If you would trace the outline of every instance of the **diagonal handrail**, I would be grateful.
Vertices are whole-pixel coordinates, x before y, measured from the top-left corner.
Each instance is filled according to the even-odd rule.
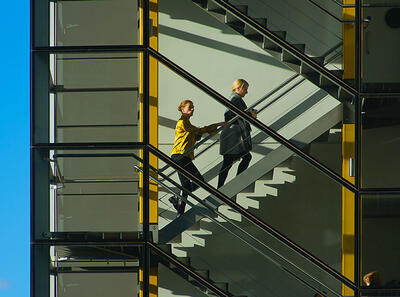
[[[175,265],[181,270],[195,279],[210,290],[219,296],[228,297],[232,297],[232,295],[227,293],[223,291],[213,284],[208,280],[188,267],[172,256],[155,244],[150,242],[146,242],[154,252],[155,252],[160,256],[164,258],[169,262],[171,262]]]
[[[328,176],[346,188],[353,192],[357,192],[357,188],[351,183],[308,154],[304,152],[293,144],[287,139],[260,121],[250,116],[245,112],[240,109],[223,96],[173,62],[158,52],[151,48],[149,48],[149,54],[169,68],[199,88],[218,102],[228,108],[236,114],[262,131],[298,155],[303,159]]]
[[[301,75],[297,74],[296,74],[290,77],[277,87],[272,90],[252,104],[244,111],[249,111],[263,102],[268,98],[280,90],[295,79]],[[209,135],[205,137],[201,140],[197,142],[194,146],[180,156],[179,159],[183,157],[183,156],[187,156],[188,154],[196,149],[201,145],[213,137],[215,134],[213,135]],[[217,140],[216,140],[199,153],[195,155],[198,156],[206,151],[216,143],[219,141]],[[228,126],[238,119],[239,117],[238,115],[234,115],[236,116],[229,121],[228,121],[226,125]],[[216,130],[216,133],[218,133],[225,128],[224,127],[223,125]],[[159,170],[163,171],[168,168],[168,166],[165,166]],[[255,112],[258,113],[259,111]]]
[[[247,108],[246,111],[250,110],[266,100],[266,99],[270,97],[301,75],[297,73],[286,80],[281,84],[275,88],[259,99]],[[277,101],[279,99],[286,94],[306,80],[307,79],[303,78],[297,82],[278,96],[269,102],[264,106],[258,110],[257,109],[257,114],[261,112]],[[208,135],[183,154],[179,159],[188,154],[196,149],[201,145],[213,137],[215,135]],[[339,42],[339,43],[324,53],[321,57],[325,58],[341,46],[343,42]],[[217,139],[211,143],[206,147],[196,154],[196,158],[205,152],[220,141]],[[332,56],[324,65],[328,65],[329,63],[337,58],[337,55]],[[228,121],[227,126],[233,122],[240,117],[236,114],[235,117]],[[166,165],[160,169],[163,172],[169,167]],[[217,133],[225,127],[219,127],[216,133]],[[170,176],[176,172],[174,171],[170,173],[167,175]]]
[[[216,4],[252,28],[259,33],[267,38],[278,46],[283,48],[298,58],[304,63],[311,67],[315,71],[325,76],[329,80],[336,85],[340,87],[348,92],[353,95],[357,95],[357,90],[337,77],[331,73],[325,68],[288,42],[283,40],[274,33],[268,29],[261,25],[254,19],[248,16],[244,13],[231,4],[223,0],[211,0]]]
[[[274,228],[248,211],[224,194],[204,181],[198,178],[194,175],[178,164],[162,152],[150,144],[148,146],[149,152],[159,158],[170,166],[177,170],[185,176],[207,191],[212,195],[219,199],[256,225],[273,236],[278,240],[297,252],[312,262],[335,278],[343,283],[352,289],[357,289],[356,285],[350,280],[322,261],[303,248],[298,245]]]
[[[286,86],[295,79],[301,75],[297,73],[287,79],[278,86],[273,89],[250,105],[245,111],[249,111],[260,104]],[[213,135],[208,135],[201,140],[197,142],[194,146],[181,155],[185,156],[196,149],[201,145],[213,137]],[[322,59],[327,57],[336,50],[342,46],[343,42],[341,41],[321,55]],[[278,97],[273,100],[261,109],[256,112],[256,114],[260,112],[280,98]],[[206,148],[196,155],[197,156],[219,141],[215,141]],[[230,120],[227,124],[228,125],[233,122],[240,117],[236,115],[235,117]],[[328,64],[332,61],[338,57],[335,56],[325,63],[324,62],[324,66]],[[218,128],[216,133],[220,132],[224,127],[222,126]],[[169,167],[165,166],[159,170],[163,171]],[[306,79],[304,79],[300,82],[302,82]]]
[[[167,190],[180,198],[192,207],[198,210],[203,215],[240,240],[260,254],[282,270],[286,272],[293,277],[308,287],[326,297],[327,297],[324,293],[319,291],[314,287],[301,278],[296,275],[283,265],[272,258],[238,234],[230,229],[200,208],[199,206],[192,203],[186,198],[180,195],[173,190],[160,180],[150,175],[149,178],[157,183]],[[320,285],[324,287],[338,297],[343,297],[339,294],[307,272],[296,264],[286,258],[257,238],[239,226],[234,222],[216,209],[211,208],[201,199],[193,194],[194,193],[187,193],[194,199],[213,213],[219,216],[255,241],[263,246],[284,261],[300,271],[307,276]],[[162,176],[178,188],[183,191],[187,192],[187,191],[180,186],[174,181],[166,176],[158,170],[151,166],[150,167],[151,169],[161,176]],[[136,165],[133,167],[143,173],[144,173],[143,169]]]

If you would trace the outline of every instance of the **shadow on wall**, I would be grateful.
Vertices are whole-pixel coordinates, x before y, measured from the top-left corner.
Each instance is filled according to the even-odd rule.
[[[188,41],[196,44],[211,48],[249,59],[268,64],[272,66],[279,67],[285,69],[289,69],[289,68],[266,53],[262,54],[249,50],[244,49],[233,45],[221,42],[215,40],[183,31],[173,28],[161,25],[159,25],[159,32],[166,35],[182,40]]]

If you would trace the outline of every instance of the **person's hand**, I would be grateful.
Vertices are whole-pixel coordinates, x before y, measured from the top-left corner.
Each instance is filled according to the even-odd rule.
[[[224,122],[221,122],[217,123],[217,126],[225,126],[227,124],[224,120]]]

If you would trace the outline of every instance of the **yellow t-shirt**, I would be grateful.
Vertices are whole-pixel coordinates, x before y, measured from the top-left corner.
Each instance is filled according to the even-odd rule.
[[[171,154],[183,154],[195,145],[196,141],[200,139],[201,135],[205,133],[215,134],[218,127],[218,125],[214,124],[200,128],[192,125],[187,117],[181,117],[178,121],[176,125],[175,134],[175,139],[173,148]],[[194,153],[193,151],[188,154],[188,158],[194,159]]]

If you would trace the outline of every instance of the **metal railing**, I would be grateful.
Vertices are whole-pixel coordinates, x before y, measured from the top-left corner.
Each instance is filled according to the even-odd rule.
[[[342,283],[353,289],[356,287],[354,285],[350,280],[343,276],[321,260],[314,256],[309,252],[302,248],[275,229],[252,214],[235,202],[230,199],[222,193],[212,187],[207,183],[200,180],[157,149],[150,145],[149,146],[149,151],[162,160],[170,166],[183,173],[187,177],[195,182],[210,193],[226,204],[231,207],[241,215],[288,247],[326,272]],[[132,153],[91,153],[87,154],[77,153],[64,153],[55,155],[54,158],[67,157],[129,157],[135,159],[142,164],[144,160]],[[179,189],[181,187],[174,181],[161,172],[150,165],[149,164],[149,169],[158,174],[170,182]],[[188,195],[202,203],[209,211],[214,211],[213,208],[206,204],[192,193],[182,189],[189,194]],[[174,195],[181,196],[172,190],[171,190]],[[191,205],[190,200],[187,204]],[[149,176],[150,179],[155,177]],[[161,180],[159,184],[163,183]]]
[[[302,75],[297,73],[289,78],[262,97],[249,106],[245,111],[249,111],[253,109],[270,97],[275,94],[297,78]],[[307,79],[303,78],[291,86],[261,108],[255,112],[258,114],[263,111],[295,88]],[[215,135],[208,135],[198,142],[191,148],[180,156],[181,158],[187,155],[212,138]],[[334,46],[330,49],[325,52],[321,57],[325,59],[327,57],[332,53],[342,46],[342,42],[340,42]],[[196,157],[200,156],[220,141],[216,139],[196,154]],[[329,58],[328,61],[324,62],[324,67],[334,60],[342,54],[337,52],[337,54]],[[227,126],[228,126],[239,118],[240,118],[237,114],[234,118],[227,122]],[[170,167],[166,165],[159,170],[163,172]],[[224,127],[219,127],[216,132],[217,134],[224,129]],[[166,176],[170,176],[177,171],[172,171]]]
[[[320,65],[310,57],[294,46],[286,41],[282,39],[274,33],[268,29],[259,24],[256,20],[250,17],[238,9],[233,5],[223,0],[211,0],[216,4],[223,9],[227,11],[259,33],[267,38],[272,42],[286,51],[293,55],[314,70],[325,77],[334,84],[339,87],[345,90],[353,96],[357,94],[357,90],[353,87],[337,77],[331,73],[327,69]]]
[[[157,183],[172,194],[180,198],[193,208],[199,211],[200,213],[243,242],[248,246],[267,259],[283,271],[284,271],[308,287],[321,295],[326,296],[322,291],[320,291],[302,279],[287,268],[282,265],[240,235],[230,229],[219,221],[212,215],[209,212],[224,219],[227,222],[244,234],[248,236],[253,240],[261,245],[284,261],[292,266],[311,279],[337,296],[342,296],[314,277],[301,268],[296,264],[290,261],[270,247],[239,226],[225,215],[203,201],[203,200],[192,193],[184,189],[174,181],[158,170],[151,166],[150,169],[161,176],[166,180],[182,191],[186,192],[200,204],[206,208],[206,210],[191,202],[185,197],[176,192],[159,179],[150,175],[149,178]],[[135,165],[134,168],[142,173],[144,172],[139,166]]]
[[[258,218],[241,206],[232,200],[227,196],[208,184],[207,182],[203,181],[198,178],[153,146],[149,145],[149,152],[159,158],[170,166],[173,167],[185,176],[207,191],[212,195],[216,197],[232,208],[254,224],[274,237],[296,252],[312,262],[332,276],[344,284],[352,289],[357,289],[353,282],[339,273],[334,269],[304,249],[293,242],[288,238],[268,224]]]
[[[353,192],[357,191],[356,187],[351,183],[323,164],[315,159],[315,158],[304,152],[299,148],[291,143],[289,140],[282,136],[274,130],[258,120],[249,115],[237,107],[223,96],[173,62],[158,52],[150,48],[149,49],[149,54],[179,75],[199,88],[218,102],[222,104],[238,115],[246,121],[253,125],[296,154],[322,172],[346,188]]]

